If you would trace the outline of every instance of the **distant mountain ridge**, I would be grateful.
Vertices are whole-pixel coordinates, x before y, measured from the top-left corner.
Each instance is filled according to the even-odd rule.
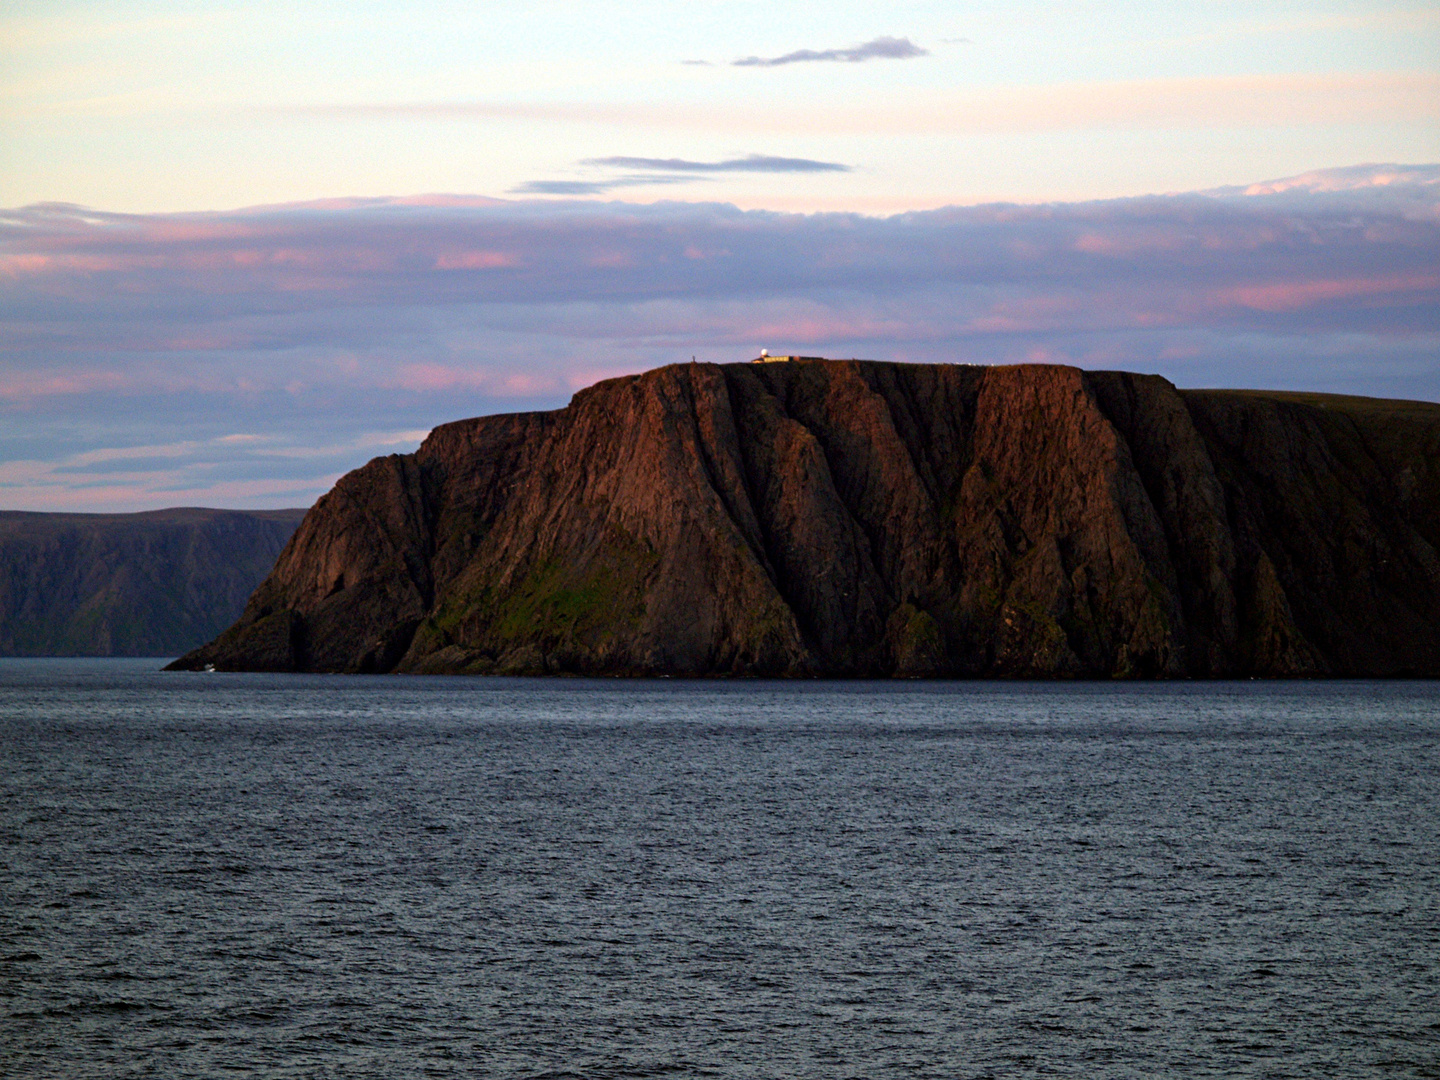
[[[596,384],[555,412],[478,417],[437,427],[415,453],[378,458],[345,476],[316,504],[234,626],[174,665],[225,669],[556,674],[1091,677],[1440,676],[1440,405],[1315,394],[1177,389],[1161,377],[1050,366],[917,365],[862,361],[676,365]]]
[[[0,511],[0,656],[175,656],[209,639],[233,622],[305,515],[305,509],[247,511],[198,508],[177,508],[130,514],[85,514]]]

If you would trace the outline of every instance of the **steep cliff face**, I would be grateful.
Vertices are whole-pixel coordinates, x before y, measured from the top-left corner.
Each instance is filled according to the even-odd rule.
[[[234,621],[305,514],[305,510],[241,511],[184,508],[136,514],[63,514],[0,512],[0,655],[174,655],[207,640]]]
[[[1305,395],[1178,391],[1162,378],[1043,365],[1001,368],[829,361],[762,365],[678,365],[594,385],[559,412],[478,418],[438,427],[414,455],[380,458],[346,476],[311,512],[234,627],[175,666],[286,670],[539,673],[1106,677],[1440,673],[1440,405]]]

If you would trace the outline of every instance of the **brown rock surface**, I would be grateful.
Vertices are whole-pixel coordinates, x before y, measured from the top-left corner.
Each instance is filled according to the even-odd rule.
[[[1440,405],[1299,394],[1177,390],[1163,378],[1053,366],[987,367],[826,361],[760,365],[678,365],[594,385],[557,412],[484,417],[438,427],[414,455],[379,458],[343,478],[312,510],[235,627],[175,664],[187,668],[517,673],[1087,677],[1440,674]]]

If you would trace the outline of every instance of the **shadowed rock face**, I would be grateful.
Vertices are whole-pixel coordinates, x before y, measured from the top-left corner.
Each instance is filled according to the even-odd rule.
[[[678,365],[594,385],[557,412],[475,418],[437,428],[414,455],[379,458],[343,478],[312,510],[234,627],[174,666],[230,669],[514,673],[1087,677],[1440,674],[1440,406],[1320,395],[1177,390],[1162,378],[1043,365],[999,368],[829,361],[762,365]]]
[[[234,620],[304,516],[305,510],[244,511],[182,508],[134,514],[85,514],[0,512],[0,655],[172,656],[214,636]]]

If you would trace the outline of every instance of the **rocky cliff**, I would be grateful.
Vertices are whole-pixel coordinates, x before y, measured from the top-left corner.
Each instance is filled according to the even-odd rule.
[[[305,510],[242,511],[184,508],[133,514],[69,514],[0,512],[0,655],[173,656],[209,639],[234,621],[305,514]]]
[[[234,627],[175,666],[279,670],[518,673],[1085,677],[1371,675],[1440,674],[1440,405],[1285,393],[1180,391],[1160,377],[1046,366],[988,367],[826,361],[760,365],[678,365],[594,385],[557,412],[485,417],[438,427],[415,454],[377,459],[344,477],[311,511]]]

